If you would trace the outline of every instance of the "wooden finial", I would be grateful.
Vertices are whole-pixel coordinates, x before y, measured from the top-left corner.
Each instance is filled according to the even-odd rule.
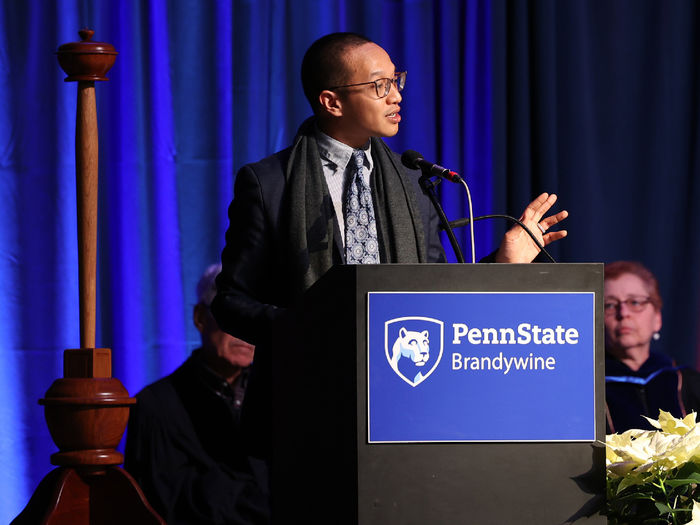
[[[113,45],[102,42],[92,42],[94,31],[84,27],[79,32],[82,41],[64,44],[58,47],[57,53],[59,64],[68,76],[64,81],[108,81],[106,74],[115,62],[117,53]]]
[[[78,31],[79,35],[80,36],[82,41],[86,41],[91,40],[91,39],[94,34],[94,30],[88,28],[84,28]]]

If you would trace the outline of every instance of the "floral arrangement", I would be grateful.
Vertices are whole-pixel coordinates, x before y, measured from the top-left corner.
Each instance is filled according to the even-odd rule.
[[[646,431],[633,429],[620,434],[606,435],[607,497],[604,513],[608,518],[608,524],[700,524],[700,425],[696,425],[696,416],[694,412],[682,419],[678,419],[661,410],[658,420],[646,418],[657,430]]]

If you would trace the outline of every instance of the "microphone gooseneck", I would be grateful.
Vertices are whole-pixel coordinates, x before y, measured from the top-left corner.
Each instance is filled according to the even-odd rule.
[[[452,229],[468,225],[470,229],[472,256],[472,262],[475,262],[474,223],[480,220],[498,218],[507,219],[523,228],[543,254],[552,262],[556,262],[536,237],[523,222],[509,215],[497,214],[473,217],[471,197],[468,185],[457,173],[425,160],[419,152],[412,150],[405,150],[401,157],[402,164],[410,169],[420,169],[423,174],[419,180],[421,187],[426,195],[430,198],[438,213],[440,220],[440,228],[446,232],[459,262],[464,262],[464,260]],[[433,189],[439,181],[431,182],[428,177],[439,177],[457,183],[461,183],[465,189],[469,206],[469,217],[452,221],[448,221]]]
[[[458,219],[450,222],[449,225],[451,229],[468,225],[473,228],[473,223],[480,220],[498,218],[505,219],[513,223],[517,224],[522,228],[523,228],[543,254],[553,263],[557,262],[538,240],[532,231],[520,220],[508,215],[502,214],[492,214],[472,218],[474,219],[466,218]]]
[[[401,159],[403,165],[410,169],[421,169],[422,173],[419,179],[419,183],[422,190],[432,203],[437,213],[442,229],[445,230],[458,262],[463,264],[465,261],[458,242],[438,198],[435,188],[440,181],[434,181],[430,178],[435,176],[458,183],[464,183],[458,174],[438,165],[430,163],[424,159],[420,153],[412,150],[407,150],[402,155]],[[472,238],[472,262],[475,262],[474,254],[473,237]]]

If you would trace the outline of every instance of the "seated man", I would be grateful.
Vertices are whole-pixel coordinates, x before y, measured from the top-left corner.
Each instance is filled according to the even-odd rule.
[[[216,292],[215,278],[221,269],[221,265],[212,265],[206,270],[197,286],[198,302],[194,309],[194,323],[201,335],[202,346],[172,374],[146,387],[136,397],[139,401],[131,410],[127,434],[125,468],[139,483],[151,504],[170,525],[199,523],[216,524],[268,523],[269,519],[266,471],[262,462],[246,456],[241,445],[240,410],[255,347],[220,330],[209,309]]]

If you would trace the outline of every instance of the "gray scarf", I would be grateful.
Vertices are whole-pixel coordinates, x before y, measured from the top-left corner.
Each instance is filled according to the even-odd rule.
[[[285,243],[289,272],[290,298],[297,299],[312,285],[330,269],[334,262],[333,253],[336,233],[333,203],[324,178],[314,130],[314,118],[304,122],[297,133],[285,171],[286,189],[282,213],[281,242]],[[382,140],[373,137],[371,150],[374,162],[371,183],[382,263],[427,263],[427,254],[423,229],[414,191],[410,181],[405,178],[389,148]]]

